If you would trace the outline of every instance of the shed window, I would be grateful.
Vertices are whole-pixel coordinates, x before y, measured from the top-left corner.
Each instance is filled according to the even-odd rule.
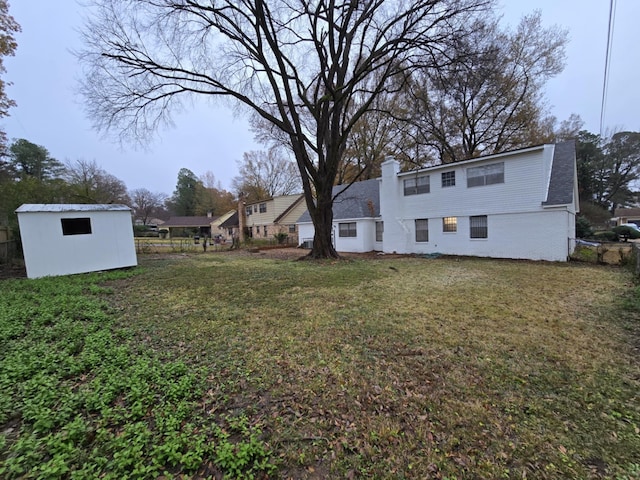
[[[356,222],[351,222],[349,223],[340,223],[339,226],[339,237],[357,237]]]
[[[62,218],[61,221],[62,227],[62,231],[63,235],[83,235],[92,233],[91,224],[90,218]]]

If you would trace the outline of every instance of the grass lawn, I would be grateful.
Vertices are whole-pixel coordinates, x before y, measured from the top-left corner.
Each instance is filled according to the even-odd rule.
[[[624,269],[594,266],[472,259],[377,259],[311,263],[246,256],[241,253],[197,253],[172,257],[141,256],[142,266],[130,271],[35,280],[0,281],[0,478],[361,478],[400,479],[591,478],[640,479],[640,290]]]

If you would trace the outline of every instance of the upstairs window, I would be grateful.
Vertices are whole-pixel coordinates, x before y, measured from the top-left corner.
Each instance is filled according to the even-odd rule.
[[[71,235],[84,235],[92,233],[91,222],[90,218],[62,218],[61,221],[62,228],[62,232],[64,236]]]
[[[266,203],[260,203],[259,206],[259,212],[261,213],[265,213],[267,211],[267,207]]]
[[[467,169],[467,186],[470,187],[480,186],[494,184],[504,183],[504,162],[492,164],[476,167],[471,167]]]
[[[455,171],[450,171],[448,172],[443,172],[442,175],[442,187],[448,187],[455,186]]]
[[[430,193],[430,180],[428,175],[423,175],[413,178],[408,178],[404,180],[404,195],[406,196],[426,193]]]
[[[252,214],[252,207],[250,206],[248,207],[246,207],[246,215],[249,216]]]

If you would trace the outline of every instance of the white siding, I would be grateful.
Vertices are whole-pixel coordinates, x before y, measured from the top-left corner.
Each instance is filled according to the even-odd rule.
[[[130,211],[83,211],[81,212],[30,212],[18,213],[18,218],[28,278],[81,273],[133,266],[137,265]],[[61,218],[88,218],[91,222],[91,234],[79,235],[62,235]]]
[[[575,205],[543,209],[542,203],[546,200],[553,155],[553,145],[491,158],[429,169],[419,174],[430,174],[430,193],[403,196],[403,180],[413,174],[399,174],[398,162],[388,161],[382,165],[381,204],[381,215],[384,222],[384,234],[383,251],[389,253],[436,253],[504,258],[522,258],[538,260],[566,261],[574,243]],[[504,183],[472,187],[467,187],[466,170],[469,166],[476,166],[504,161]],[[469,216],[487,215],[488,239],[470,239]],[[429,242],[415,242],[415,219],[429,219]],[[442,188],[441,183],[442,171],[456,171],[456,186]],[[457,232],[443,232],[442,217],[457,217]]]

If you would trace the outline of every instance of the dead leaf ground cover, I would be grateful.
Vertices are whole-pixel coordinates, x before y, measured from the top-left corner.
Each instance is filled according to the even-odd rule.
[[[640,420],[637,312],[622,305],[622,298],[634,292],[630,277],[624,270],[580,265],[462,259],[374,259],[316,263],[233,255],[198,255],[177,260],[149,259],[143,273],[117,286],[121,323],[132,326],[141,342],[158,351],[208,371],[208,391],[202,407],[214,418],[221,415],[245,415],[251,425],[259,428],[279,467],[279,478],[636,478],[640,473]]]
[[[79,466],[75,474],[119,478],[118,467],[132,478],[178,478],[379,478],[493,479],[498,478],[640,478],[640,381],[639,332],[640,292],[626,271],[611,267],[472,259],[358,258],[335,262],[297,262],[282,254],[210,253],[144,257],[134,275],[119,275],[100,285],[95,276],[76,276],[62,284],[46,311],[0,306],[0,340],[13,354],[0,356],[0,405],[0,468],[17,478],[43,478],[43,464],[62,479],[75,473],[59,459],[72,458]],[[72,356],[46,354],[47,344],[28,350],[30,327],[40,327]],[[30,302],[56,286],[26,280],[4,282]],[[82,284],[95,303],[78,296],[69,312],[70,288]],[[15,375],[23,375],[28,388],[8,383]],[[37,370],[59,362],[64,368],[47,367],[55,382]],[[75,315],[85,323],[60,329]],[[27,361],[29,352],[42,354],[38,361]],[[45,394],[63,388],[65,397]],[[71,397],[76,390],[86,392],[83,398]],[[40,467],[21,473],[31,462]],[[87,337],[101,347],[93,351]]]

